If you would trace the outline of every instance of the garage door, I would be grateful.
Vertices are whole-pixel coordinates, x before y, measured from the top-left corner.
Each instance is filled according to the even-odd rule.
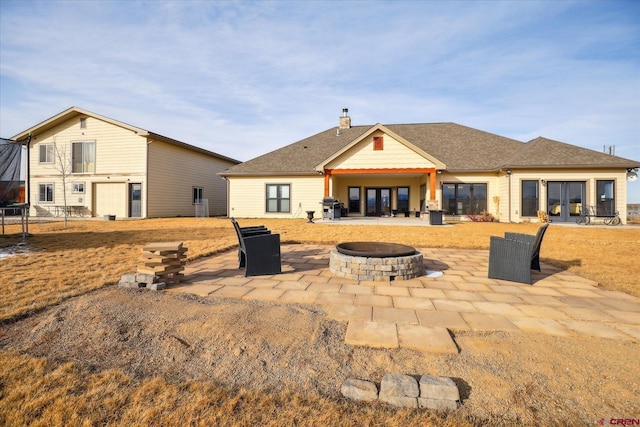
[[[127,199],[126,184],[124,183],[94,183],[94,210],[95,216],[116,215],[116,217],[123,218],[128,216],[126,206]]]

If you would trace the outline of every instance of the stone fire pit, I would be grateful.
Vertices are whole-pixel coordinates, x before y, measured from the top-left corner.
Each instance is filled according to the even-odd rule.
[[[355,280],[381,281],[406,280],[424,275],[423,255],[412,247],[394,243],[372,242],[350,242],[338,244],[330,253],[330,271],[338,276]]]

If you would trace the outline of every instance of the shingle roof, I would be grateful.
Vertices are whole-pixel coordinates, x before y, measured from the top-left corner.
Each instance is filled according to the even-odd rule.
[[[528,143],[512,157],[506,160],[505,165],[513,168],[520,167],[555,167],[572,168],[587,167],[591,168],[598,167],[620,167],[624,168],[639,167],[639,162],[615,156],[549,139],[542,137],[538,137]]]
[[[448,171],[491,171],[509,167],[640,167],[638,162],[543,138],[538,138],[528,143],[515,140],[454,123],[403,124],[383,125],[388,129],[446,165]],[[378,124],[366,126],[356,126],[346,129],[332,128],[230,168],[220,174],[226,176],[239,175],[316,174],[315,167],[365,134]]]

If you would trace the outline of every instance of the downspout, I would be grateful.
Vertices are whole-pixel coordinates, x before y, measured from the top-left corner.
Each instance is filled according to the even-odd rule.
[[[507,173],[509,182],[508,183],[508,220],[510,224],[511,222],[511,213],[512,209],[511,200],[512,195],[511,194],[511,176],[512,172],[511,168],[506,170]]]
[[[27,138],[26,143],[27,148],[26,169],[26,200],[25,200],[27,207],[30,211],[30,144],[32,136],[30,132]],[[28,212],[27,216],[30,216]]]

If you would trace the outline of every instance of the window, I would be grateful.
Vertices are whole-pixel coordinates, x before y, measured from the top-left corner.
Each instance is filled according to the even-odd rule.
[[[266,212],[275,212],[290,213],[290,184],[266,184]]]
[[[39,193],[38,200],[41,202],[53,202],[54,200],[54,185],[51,183],[46,183],[44,184],[39,184]]]
[[[521,204],[521,208],[522,216],[536,217],[539,209],[539,189],[537,180],[523,180],[522,183]]]
[[[39,163],[54,163],[54,145],[52,144],[40,144],[39,147]]]
[[[487,210],[486,191],[487,187],[486,184],[450,184],[444,183],[442,194],[443,200],[443,210],[446,215],[460,215],[479,214]]]
[[[86,120],[86,118],[80,118],[80,128],[85,129],[86,129],[87,125]]]
[[[349,190],[349,204],[348,206],[349,212],[353,212],[360,213],[361,211],[361,194],[360,187],[349,187],[348,192]]]
[[[615,188],[613,180],[596,180],[596,216],[612,216],[615,212]]]
[[[201,187],[193,187],[193,192],[192,203],[195,204],[201,204],[203,199],[203,188]]]
[[[399,213],[409,212],[409,187],[397,187],[397,209]]]
[[[72,142],[72,173],[91,173],[95,172],[95,142]]]
[[[79,182],[77,183],[72,183],[72,193],[84,193],[85,191],[85,183],[83,182]]]
[[[383,150],[384,141],[382,136],[377,136],[373,138],[374,144],[374,150]]]
[[[420,189],[420,210],[425,210],[426,208],[426,184],[421,184]]]

